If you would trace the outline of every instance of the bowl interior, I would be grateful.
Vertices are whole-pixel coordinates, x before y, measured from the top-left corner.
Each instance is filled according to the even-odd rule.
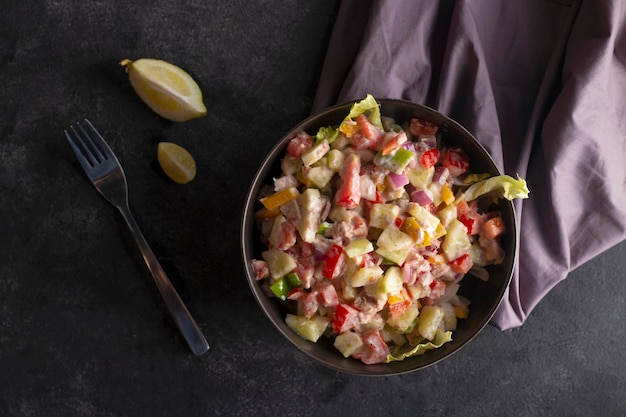
[[[471,301],[469,318],[458,321],[458,327],[453,333],[453,340],[440,348],[429,351],[422,355],[387,364],[366,365],[357,360],[344,358],[332,345],[332,341],[323,337],[315,344],[301,338],[288,328],[284,320],[287,309],[279,300],[267,297],[256,280],[251,264],[251,259],[261,259],[261,252],[265,249],[260,241],[254,214],[259,208],[258,197],[262,188],[272,182],[272,178],[280,175],[280,161],[284,154],[287,143],[294,133],[304,130],[312,134],[320,127],[339,124],[349,111],[351,103],[332,107],[317,115],[308,118],[289,131],[271,150],[262,163],[253,180],[245,202],[241,231],[243,260],[248,283],[259,306],[275,328],[300,350],[322,364],[336,370],[359,375],[392,375],[414,371],[436,363],[457,351],[472,339],[490,320],[501,301],[510,280],[517,252],[515,215],[512,203],[504,199],[500,199],[499,206],[507,231],[501,243],[506,253],[504,260],[501,264],[488,267],[491,279],[483,281],[468,274],[461,282],[459,293]],[[381,114],[403,122],[415,117],[437,124],[444,135],[444,143],[461,147],[470,156],[470,168],[472,172],[486,172],[496,176],[501,174],[490,155],[469,132],[456,122],[430,108],[402,100],[380,99]]]

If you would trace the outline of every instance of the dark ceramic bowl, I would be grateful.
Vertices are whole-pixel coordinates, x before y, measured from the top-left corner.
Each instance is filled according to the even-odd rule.
[[[352,103],[334,106],[301,122],[290,131],[273,147],[260,166],[253,180],[247,195],[242,218],[241,237],[243,262],[248,282],[256,301],[273,326],[299,350],[321,364],[336,370],[352,374],[383,376],[406,373],[421,369],[447,358],[467,344],[487,325],[500,303],[510,281],[517,253],[516,228],[513,204],[505,199],[500,199],[499,206],[507,231],[501,243],[506,255],[502,264],[488,267],[490,279],[485,282],[468,274],[461,282],[459,293],[471,301],[469,318],[458,321],[458,328],[452,333],[453,340],[437,349],[431,350],[422,355],[387,364],[366,365],[355,359],[345,358],[334,348],[330,339],[322,336],[316,344],[302,339],[287,326],[284,319],[289,308],[277,299],[268,297],[255,277],[251,264],[251,259],[261,259],[261,252],[265,249],[260,241],[254,214],[260,207],[258,200],[262,188],[273,183],[272,178],[280,176],[280,162],[290,138],[297,132],[303,130],[313,134],[322,126],[338,125],[348,113]],[[470,156],[470,168],[472,172],[487,172],[493,175],[501,174],[490,155],[469,132],[456,122],[430,108],[402,100],[380,99],[381,115],[393,118],[400,123],[415,117],[437,124],[444,135],[444,142],[459,146]]]

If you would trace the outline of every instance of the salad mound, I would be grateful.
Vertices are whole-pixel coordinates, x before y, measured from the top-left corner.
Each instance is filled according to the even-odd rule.
[[[269,295],[297,306],[285,318],[286,324],[302,338],[316,343],[322,336],[334,338],[333,344],[343,356],[357,359],[366,364],[385,363],[421,354],[450,342],[458,320],[468,318],[470,301],[457,293],[462,279],[468,273],[485,280],[490,279],[485,266],[501,263],[505,255],[499,239],[507,230],[494,202],[500,198],[526,198],[529,192],[523,179],[470,172],[470,159],[462,149],[447,144],[437,125],[417,118],[401,121],[381,116],[379,103],[369,94],[365,99],[355,103],[339,126],[322,127],[316,133],[298,132],[289,140],[281,166],[282,174],[263,190],[256,216],[262,242],[266,247],[261,259],[251,261],[256,277]]]

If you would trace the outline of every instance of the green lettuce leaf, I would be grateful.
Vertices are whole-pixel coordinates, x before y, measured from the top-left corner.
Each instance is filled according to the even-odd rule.
[[[469,174],[463,179],[463,184],[469,185],[486,179],[492,176],[488,173],[471,173],[473,174]]]
[[[316,135],[315,134],[316,142],[320,142],[324,140],[327,140],[329,144],[333,143],[340,133],[338,129],[337,129],[330,126],[326,127],[320,127]]]
[[[348,115],[341,124],[351,121],[358,116],[365,113],[369,112],[368,118],[371,123],[383,130],[379,104],[371,94],[367,94],[367,95],[364,99],[353,104]]]
[[[507,175],[499,175],[474,183],[463,192],[459,198],[467,201],[471,201],[487,194],[492,194],[500,198],[505,198],[509,200],[512,200],[516,198],[527,198],[529,194],[529,190],[524,179],[520,178],[519,176],[515,179]]]
[[[452,331],[447,331],[445,332],[440,329],[437,329],[435,336],[432,341],[420,343],[408,350],[402,347],[387,356],[386,363],[403,360],[406,358],[423,354],[428,351],[434,349],[441,347],[444,344],[452,340]]]

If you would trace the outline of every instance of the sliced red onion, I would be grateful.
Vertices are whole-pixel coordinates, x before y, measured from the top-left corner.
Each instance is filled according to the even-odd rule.
[[[419,144],[420,143],[427,145],[429,149],[435,148],[437,147],[437,143],[436,138],[434,135],[430,135],[426,136],[420,136],[419,140]]]
[[[422,206],[427,206],[433,202],[433,194],[430,190],[426,189],[418,189],[410,194],[412,201]]]
[[[445,183],[448,178],[450,174],[450,172],[447,167],[437,166],[435,169],[432,180],[433,183],[436,183],[442,185]]]
[[[406,185],[409,184],[409,180],[406,174],[403,172],[400,174],[396,174],[392,172],[391,171],[388,175],[388,176],[393,184],[394,185],[394,189],[397,189]]]

